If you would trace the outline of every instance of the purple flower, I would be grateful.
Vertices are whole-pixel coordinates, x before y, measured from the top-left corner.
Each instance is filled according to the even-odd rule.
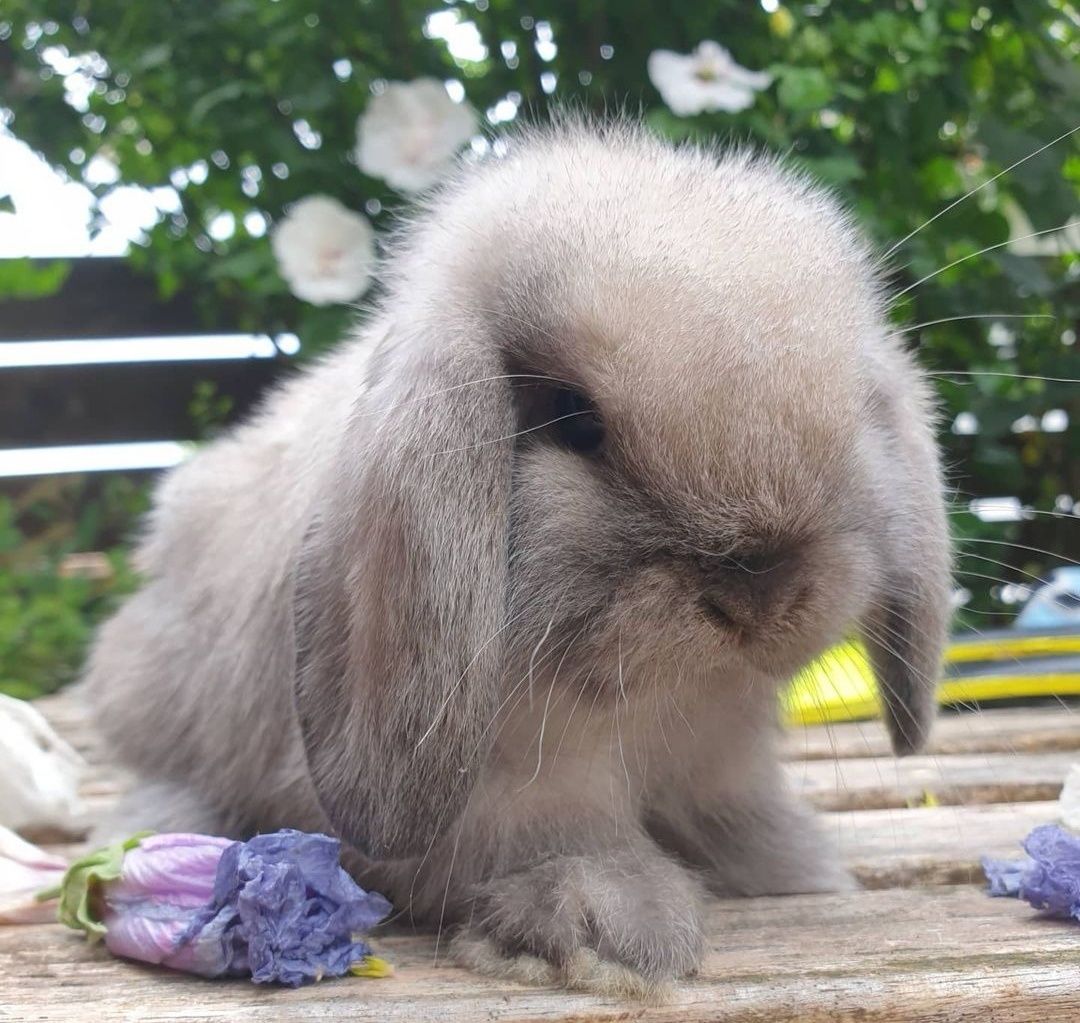
[[[114,954],[206,976],[249,976],[258,983],[274,981],[294,986],[330,975],[371,971],[370,950],[360,936],[386,916],[391,906],[380,894],[364,892],[340,866],[340,842],[324,835],[285,830],[240,843],[204,835],[178,834],[140,836],[82,859],[70,868],[61,889],[60,920],[103,939]]]
[[[210,976],[223,972],[207,955],[199,956],[202,943],[192,940],[189,931],[213,895],[216,874],[223,852],[236,843],[218,837],[188,834],[149,835],[124,854],[119,877],[102,886],[99,897],[105,944],[113,954]]]
[[[1023,875],[1020,885],[1020,895],[1034,907],[1054,916],[1080,918],[1080,839],[1070,834],[1057,825],[1044,825],[1034,829],[1022,844],[1033,861],[1032,866]]]
[[[1033,861],[1027,858],[1016,860],[1001,860],[983,856],[981,864],[989,885],[988,892],[991,896],[1018,897],[1022,879],[1027,870],[1033,865]]]
[[[212,902],[191,925],[189,939],[214,943],[224,964],[221,972],[250,975],[257,982],[275,981],[293,986],[330,974],[341,975],[371,951],[358,936],[382,920],[392,908],[378,893],[365,893],[339,865],[339,842],[322,835],[285,830],[231,845],[223,854],[218,868]]]
[[[997,896],[1019,896],[1049,916],[1080,919],[1080,839],[1056,825],[1037,826],[1022,843],[1029,857],[1014,861],[1007,861],[983,858],[982,864],[989,883],[989,894]]]

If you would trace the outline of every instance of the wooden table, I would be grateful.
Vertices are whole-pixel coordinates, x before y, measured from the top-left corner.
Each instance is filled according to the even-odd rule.
[[[789,741],[791,783],[821,808],[851,867],[866,888],[858,894],[716,901],[709,912],[710,949],[700,976],[678,985],[665,1005],[627,1003],[581,993],[529,988],[476,976],[445,959],[428,936],[385,937],[378,950],[397,965],[397,976],[383,981],[337,980],[295,991],[261,988],[246,982],[209,982],[118,961],[59,926],[0,927],[0,1020],[69,1021],[324,1020],[375,1021],[574,1020],[713,1021],[857,1021],[1080,1022],[1080,925],[1043,920],[1018,900],[990,899],[981,890],[980,854],[1012,855],[1032,825],[1054,819],[1056,798],[1067,768],[1080,758],[1080,720],[1075,709],[1060,706],[945,715],[939,723],[929,754],[897,762],[889,757],[881,725],[874,722],[792,731]],[[96,747],[77,698],[66,694],[39,703],[49,719],[92,761],[84,789],[91,812],[113,799],[123,782]]]

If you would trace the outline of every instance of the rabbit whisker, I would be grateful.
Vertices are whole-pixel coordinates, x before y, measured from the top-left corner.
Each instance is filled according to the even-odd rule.
[[[449,690],[436,712],[434,719],[425,732],[415,744],[414,749],[418,750],[432,734],[438,723],[454,696],[460,688],[470,669],[474,666],[484,650],[526,612],[522,611],[507,621],[491,636],[483,643],[470,660],[456,682]]]
[[[558,612],[559,608],[556,608],[556,610],[549,619],[547,626],[531,653],[527,672],[529,704],[531,709],[533,694],[533,680],[534,676],[535,660],[539,651],[542,647],[550,634],[555,622],[555,617]]]
[[[1023,516],[1044,516],[1054,518],[1065,519],[1080,520],[1080,516],[1073,512],[1065,512],[1024,508],[1022,511]],[[946,514],[951,515],[970,515],[975,514],[968,508],[961,507],[947,510]],[[993,540],[989,540],[985,542],[1000,542]]]
[[[439,919],[436,929],[436,936],[432,959],[432,966],[437,965],[444,925],[447,904],[452,881],[452,877],[459,849],[461,839],[473,793],[475,788],[469,794],[465,809],[460,818],[453,843],[440,909]]]
[[[883,254],[882,261],[887,260],[903,245],[931,224],[1002,177],[1010,173],[1018,167],[1062,141],[1080,131],[1079,124],[1023,157],[955,200],[925,221],[907,235],[895,243]]]
[[[912,332],[941,324],[963,321],[990,319],[994,320],[1017,319],[1027,320],[1032,319],[1058,319],[1052,314],[1013,314],[986,313],[951,316],[909,325],[887,333],[886,337],[899,337]]]
[[[593,675],[593,668],[584,677],[584,678],[566,721],[558,743],[552,757],[552,766],[554,766],[560,752],[576,711],[583,695]]]
[[[352,413],[355,419],[382,416],[433,398],[481,384],[503,380],[535,380],[561,384],[567,386],[572,386],[572,382],[543,374],[521,373],[505,373],[477,378],[460,383],[426,392],[389,405],[375,407],[367,411]]]
[[[619,709],[620,701],[616,700],[613,706],[613,714],[612,718],[617,736],[620,761],[626,778],[628,802],[632,803],[632,785],[629,771],[626,763]],[[627,706],[627,701],[623,677],[622,633],[620,627],[618,645],[618,684],[623,705]]]
[[[538,431],[560,422],[580,416],[586,416],[594,414],[590,409],[570,413],[521,430],[508,435],[501,436],[459,447],[432,452],[433,456],[447,455],[475,449],[481,447],[515,439],[522,436]]]
[[[1018,242],[1061,232],[1069,228],[1070,224],[1066,223],[1053,228],[1037,231],[985,247],[978,251],[959,258],[939,268],[910,285],[896,292],[892,297],[893,303],[916,288],[940,275],[948,270],[985,254],[1014,244]]]
[[[957,376],[990,377],[1058,383],[1080,384],[1080,378],[1069,378],[1005,372],[1001,371],[971,370],[943,370],[931,371],[927,370],[926,375],[933,377],[950,377]]]
[[[1007,547],[1061,559],[1073,565],[1080,566],[1080,562],[1057,552],[1053,552],[1033,546],[1015,543],[1010,541],[981,538],[965,538],[962,543],[981,543]],[[972,556],[970,552],[961,552]]]
[[[998,559],[968,551],[962,551],[958,553],[960,558],[972,558],[980,561],[985,562],[1016,572],[1037,583],[1041,584],[1047,581],[1043,577]]]
[[[570,641],[557,666],[550,685],[545,702],[537,742],[537,762],[535,770],[526,783],[517,790],[518,795],[534,783],[541,772],[543,752],[543,743],[552,695],[558,680],[559,674],[568,655],[574,644],[587,630],[589,624],[587,621]]]

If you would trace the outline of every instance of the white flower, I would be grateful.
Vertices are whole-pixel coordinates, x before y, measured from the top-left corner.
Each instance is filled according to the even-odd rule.
[[[38,710],[27,702],[0,694],[0,825],[11,828],[50,828],[70,829],[78,824],[84,809],[76,791],[84,763],[81,756],[56,734]]]
[[[477,118],[471,107],[453,102],[441,82],[431,78],[421,78],[408,83],[390,82],[381,94],[373,97],[357,123],[356,159],[361,170],[368,175],[381,178],[401,192],[415,192],[427,188],[442,177],[457,151],[476,132]]]
[[[672,112],[682,117],[706,111],[721,110],[732,113],[742,111],[753,104],[756,92],[768,87],[773,77],[763,72],[753,72],[736,64],[728,51],[716,42],[707,40],[700,43],[692,54],[685,55],[666,50],[657,50],[650,54],[648,61],[648,75]]]
[[[38,892],[59,884],[66,870],[66,861],[44,851],[22,839],[10,829],[0,826],[0,924],[42,923],[55,922],[57,915],[56,901],[38,901],[35,897]]]
[[[367,288],[375,259],[373,228],[365,217],[348,209],[333,197],[313,194],[295,203],[273,231],[272,246],[281,274],[297,297],[316,305],[350,302],[358,298]]]

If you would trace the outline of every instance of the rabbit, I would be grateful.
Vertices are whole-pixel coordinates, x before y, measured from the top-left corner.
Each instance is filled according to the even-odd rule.
[[[886,291],[870,249],[833,197],[766,155],[667,143],[631,124],[574,123],[520,132],[501,155],[461,165],[392,240],[380,299],[355,337],[284,384],[249,421],[206,446],[162,482],[137,555],[145,584],[100,631],[85,674],[101,730],[142,782],[123,808],[130,826],[201,829],[239,837],[285,825],[340,835],[351,871],[420,925],[456,928],[458,956],[477,968],[546,982],[650,989],[695,972],[703,958],[706,897],[843,890],[854,884],[811,816],[785,789],[778,750],[778,692],[797,671],[832,644],[860,630],[878,681],[895,752],[916,752],[927,740],[950,607],[950,553],[930,387],[885,317]]]

